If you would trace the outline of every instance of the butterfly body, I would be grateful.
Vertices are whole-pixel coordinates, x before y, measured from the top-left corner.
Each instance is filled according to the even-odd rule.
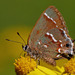
[[[35,58],[39,57],[40,58],[46,61],[47,62],[52,64],[53,65],[57,64],[55,63],[55,59],[62,58],[63,56],[62,57],[63,53],[65,55],[69,55],[69,54],[73,55],[74,54],[73,52],[74,42],[73,44],[72,40],[68,34],[68,31],[66,27],[65,22],[59,11],[53,6],[48,7],[44,12],[43,12],[38,20],[35,25],[28,39],[28,43],[27,46],[28,46],[26,50],[29,55]]]

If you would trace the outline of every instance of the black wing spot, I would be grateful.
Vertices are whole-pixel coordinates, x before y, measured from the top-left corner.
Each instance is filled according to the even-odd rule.
[[[66,47],[69,47],[71,45],[67,44],[66,43]]]

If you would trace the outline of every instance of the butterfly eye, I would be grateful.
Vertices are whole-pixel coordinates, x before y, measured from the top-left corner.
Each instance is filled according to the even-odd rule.
[[[71,45],[67,44],[66,43],[66,47],[69,47]]]
[[[27,48],[27,44],[25,47],[25,51]]]
[[[27,49],[27,45],[24,46],[22,45],[23,50],[26,51]]]

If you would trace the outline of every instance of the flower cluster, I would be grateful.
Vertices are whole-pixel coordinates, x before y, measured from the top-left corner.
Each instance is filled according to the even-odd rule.
[[[36,61],[28,56],[24,57],[20,56],[22,57],[17,60],[16,59],[14,64],[15,66],[15,70],[17,75],[36,75],[34,74],[39,75],[75,75],[75,58],[73,58],[66,63],[65,67],[61,67],[61,68],[58,66],[56,66],[56,69],[58,70],[52,70],[42,66],[38,66],[40,65],[37,66],[36,62]],[[37,67],[36,69],[36,65]]]
[[[34,59],[30,58],[29,56],[25,57],[20,56],[22,57],[17,60],[16,59],[14,64],[15,66],[15,70],[17,75],[24,75],[30,72],[36,68],[36,61],[35,63]]]
[[[66,63],[65,67],[65,71],[72,74],[75,74],[75,58],[72,58],[71,60]]]

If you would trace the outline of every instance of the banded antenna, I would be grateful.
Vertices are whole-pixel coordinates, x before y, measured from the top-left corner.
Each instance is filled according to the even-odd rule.
[[[5,40],[13,42],[19,43],[23,45],[25,45],[23,43],[11,40],[7,39],[5,39]],[[18,34],[25,44],[26,45],[25,41],[24,40],[19,33],[18,31],[17,34]]]
[[[7,39],[5,39],[5,40],[13,42],[22,44],[23,47],[24,44],[23,43],[11,40]],[[18,31],[17,33],[23,41],[25,44],[26,46],[26,44],[24,40],[19,33]],[[19,56],[24,52],[22,51]]]
[[[26,43],[19,33],[18,31],[17,33],[23,41],[25,44],[26,46]]]
[[[5,39],[5,40],[13,42],[19,43],[23,45],[23,43],[11,40],[7,39]]]

